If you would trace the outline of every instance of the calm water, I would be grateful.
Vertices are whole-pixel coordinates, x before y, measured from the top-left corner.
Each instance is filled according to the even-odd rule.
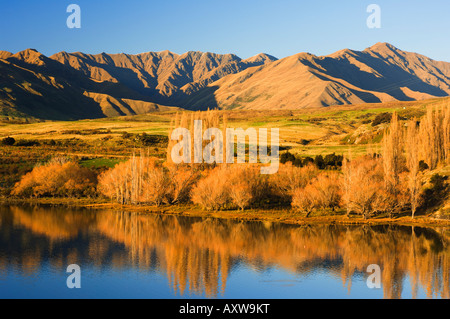
[[[207,218],[193,218],[118,212],[46,208],[0,207],[0,298],[246,298],[449,298],[450,272],[450,230],[399,226],[353,227],[331,225],[295,226],[272,223],[227,221]],[[381,268],[382,285],[380,289],[368,289],[366,282],[369,275],[366,271],[368,264],[378,264]],[[81,268],[81,289],[69,289],[66,285],[68,274],[65,269],[71,264],[78,264]]]

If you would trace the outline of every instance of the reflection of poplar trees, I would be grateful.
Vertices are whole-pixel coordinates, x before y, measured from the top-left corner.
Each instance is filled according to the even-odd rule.
[[[398,226],[347,226],[331,225],[297,226],[272,223],[238,222],[227,220],[176,217],[172,216],[105,212],[88,213],[42,209],[25,209],[17,207],[2,215],[2,222],[0,226],[0,246],[3,252],[0,256],[0,269],[6,269],[9,263],[20,264],[25,273],[36,272],[46,257],[52,265],[66,265],[69,260],[92,260],[97,267],[111,266],[118,269],[137,267],[144,271],[160,270],[166,273],[173,291],[180,295],[194,294],[215,297],[224,293],[230,270],[238,260],[259,271],[275,266],[300,274],[314,272],[325,264],[333,263],[333,267],[326,269],[336,276],[340,276],[350,290],[352,277],[356,273],[365,273],[369,264],[377,264],[381,267],[384,298],[401,298],[406,277],[411,281],[413,297],[421,287],[429,297],[450,298],[450,237],[447,229]],[[32,232],[19,233],[8,231],[8,226],[24,227]],[[79,238],[79,233],[86,233],[83,241],[72,243],[69,249],[65,243]],[[45,254],[51,250],[51,256]]]
[[[298,227],[277,224],[247,223],[210,219],[188,219],[166,216],[152,216],[121,214],[122,226],[116,226],[113,231],[116,220],[100,226],[114,216],[108,213],[100,215],[99,226],[102,231],[130,247],[132,256],[142,254],[146,257],[147,251],[155,248],[159,266],[166,271],[174,291],[184,295],[189,285],[189,292],[214,296],[225,287],[229,269],[237,258],[258,269],[264,269],[276,265],[293,272],[303,273],[313,271],[324,261],[343,261],[340,265],[330,270],[342,276],[344,282],[351,283],[351,277],[356,272],[365,272],[369,264],[379,264],[382,269],[382,281],[385,298],[400,298],[402,291],[404,278],[409,275],[415,291],[420,285],[429,296],[449,298],[449,271],[450,257],[449,240],[433,230],[424,228],[385,226],[365,226],[351,227],[322,225]],[[133,235],[130,219],[135,219],[138,223]]]

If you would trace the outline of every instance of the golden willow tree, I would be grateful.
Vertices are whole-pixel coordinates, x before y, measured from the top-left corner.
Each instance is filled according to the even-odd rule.
[[[126,162],[120,163],[113,168],[100,175],[98,187],[99,191],[105,196],[112,199],[121,204],[150,204],[159,206],[164,203],[173,204],[184,202],[188,200],[190,191],[198,176],[197,172],[190,167],[183,165],[169,165],[166,163],[162,164],[157,159],[148,157],[141,153],[140,157],[133,155],[131,159]]]
[[[386,203],[386,207],[389,213],[390,217],[393,217],[394,213],[400,210],[407,200],[403,187],[404,185],[404,176],[405,168],[404,145],[404,130],[396,112],[394,112],[391,121],[390,126],[383,139],[382,155],[384,178],[384,199]]]
[[[381,158],[368,156],[350,160],[351,156],[343,161],[341,184],[343,202],[347,208],[347,216],[352,212],[359,213],[366,218],[372,215],[384,212],[391,217],[409,207],[413,218],[423,198],[424,170],[428,169],[432,170],[450,164],[450,104],[443,104],[438,106],[429,106],[424,116],[419,119],[413,118],[407,121],[401,121],[394,111],[389,128],[385,132],[382,143]]]
[[[96,175],[88,169],[80,166],[79,164],[71,160],[63,158],[55,158],[45,164],[36,166],[32,171],[24,175],[18,183],[16,183],[11,193],[13,195],[29,197],[72,197],[95,196]]]
[[[446,104],[436,108],[428,107],[426,116],[421,119],[418,135],[419,149],[418,157],[428,165],[430,169],[435,169],[440,164],[450,164],[450,105]]]
[[[226,114],[224,113],[221,120],[221,112],[218,110],[208,110],[202,112],[202,111],[187,113],[188,112],[176,113],[175,117],[171,122],[168,137],[169,135],[169,141],[167,149],[167,163],[173,164],[172,153],[172,148],[179,142],[176,140],[172,140],[171,138],[173,131],[177,128],[187,128],[191,133],[191,148],[190,152],[191,158],[190,164],[193,166],[195,162],[195,152],[202,152],[205,146],[212,141],[214,141],[214,137],[211,141],[202,141],[202,149],[198,150],[194,149],[196,144],[194,140],[195,135],[203,137],[205,132],[210,128],[218,128],[222,127],[222,136],[225,137],[228,120]],[[198,120],[202,120],[201,132],[195,132],[195,127],[194,123]],[[226,163],[226,153],[223,151],[223,163]],[[202,166],[204,163],[203,156],[202,158]]]
[[[353,211],[363,216],[364,219],[372,217],[375,213],[386,210],[386,193],[384,190],[383,167],[380,159],[369,156],[363,156],[350,161],[345,159],[343,163],[343,176],[342,181],[343,197],[342,195],[343,202],[347,208],[347,217]]]
[[[393,211],[400,208],[404,204],[405,194],[408,194],[407,199],[411,207],[411,213],[413,218],[420,203],[422,187],[424,182],[420,166],[421,162],[431,170],[435,169],[441,165],[448,165],[450,162],[450,104],[444,104],[436,107],[432,106],[428,107],[426,115],[419,120],[415,118],[409,120],[403,127],[396,113],[393,114],[390,127],[386,133],[383,140],[383,162],[385,186],[387,197],[388,205]]]
[[[408,171],[407,178],[407,185],[409,192],[409,199],[411,206],[411,214],[413,218],[420,203],[421,190],[423,185],[423,178],[422,174],[420,170],[419,151],[418,145],[420,140],[419,137],[419,130],[418,121],[414,118],[408,121],[405,139],[405,147],[406,163]]]

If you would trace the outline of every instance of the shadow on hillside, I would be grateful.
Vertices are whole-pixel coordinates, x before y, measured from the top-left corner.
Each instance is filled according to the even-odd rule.
[[[210,109],[218,109],[219,107],[217,100],[215,97],[215,93],[219,88],[219,86],[209,86],[204,88],[203,88],[196,92],[190,95],[186,95],[183,101],[180,106],[186,109],[191,110],[197,110],[204,111]]]
[[[406,95],[401,89],[406,87],[412,91],[424,93],[439,97],[449,96],[446,92],[425,82],[418,77],[408,72],[395,64],[390,64],[382,57],[376,58],[363,51],[358,53],[354,53],[353,58],[377,72],[367,72],[361,69],[356,65],[351,63],[346,59],[337,59],[329,57],[324,57],[315,61],[321,68],[325,69],[327,75],[334,78],[343,80],[361,89],[375,92],[386,93],[398,100],[405,101],[413,101],[414,99]],[[373,94],[352,89],[340,83],[338,83],[351,91],[366,102],[373,103],[382,102]],[[323,80],[330,81],[330,78],[323,76],[318,66],[306,60],[301,61],[306,65],[309,66],[314,74]],[[432,73],[441,81],[446,82],[450,81],[450,78],[441,73],[440,74]]]
[[[213,93],[219,88],[217,87],[203,87],[192,93],[178,90],[168,97],[161,94],[156,88],[158,84],[156,80],[144,72],[144,75],[148,75],[145,79],[152,88],[145,87],[136,73],[127,68],[115,67],[99,63],[89,60],[90,64],[99,68],[103,68],[114,77],[118,79],[120,83],[106,81],[102,82],[97,82],[91,79],[81,70],[77,70],[62,64],[56,61],[49,59],[48,67],[44,66],[26,65],[30,68],[34,68],[38,72],[47,75],[58,76],[58,80],[73,84],[83,89],[78,93],[82,94],[84,90],[97,93],[106,94],[117,99],[127,99],[138,100],[168,106],[182,107],[191,110],[198,110],[217,109],[218,105]],[[90,106],[90,112],[96,115],[92,117],[104,117],[98,104],[90,99],[80,95],[79,102]],[[120,109],[110,101],[112,107],[121,113]],[[177,83],[180,85],[184,83],[181,79]],[[129,109],[130,113],[134,113],[133,109]]]
[[[49,120],[74,120],[84,118],[93,118],[104,117],[100,106],[91,99],[83,95],[83,91],[79,87],[78,83],[67,82],[59,67],[59,73],[51,69],[58,67],[49,62],[50,67],[32,65],[24,63],[4,64],[3,62],[0,66],[0,86],[11,87],[11,76],[16,83],[10,93],[8,98],[13,100],[15,107],[18,111],[37,118]]]
[[[418,77],[406,71],[399,66],[392,64],[388,64],[383,57],[376,58],[363,51],[353,56],[360,62],[370,67],[381,75],[381,78],[374,73],[370,73],[362,70],[355,65],[350,63],[345,59],[338,60],[327,57],[316,62],[327,70],[327,75],[344,80],[362,89],[384,93],[388,94],[399,100],[406,101],[411,101],[412,99],[404,94],[401,88],[404,87],[416,92],[426,93],[431,95],[441,97],[449,95],[444,91],[423,81]],[[432,74],[442,81],[450,81],[450,79],[441,73],[441,77],[436,74]],[[442,76],[446,78],[442,80]],[[310,66],[316,69],[316,67]]]
[[[94,92],[107,94],[117,98],[121,98],[134,99],[158,104],[168,106],[185,107],[191,109],[209,109],[216,108],[217,104],[212,96],[208,98],[208,106],[203,106],[195,102],[195,98],[191,97],[195,95],[196,99],[200,97],[203,101],[208,92],[213,92],[216,90],[206,87],[209,83],[217,80],[221,77],[218,75],[211,77],[209,82],[199,82],[185,90],[166,88],[168,95],[160,91],[162,88],[157,88],[159,83],[155,76],[142,69],[139,69],[140,75],[131,69],[123,67],[117,66],[110,56],[105,54],[103,57],[107,63],[101,63],[91,59],[81,56],[77,57],[85,64],[104,70],[119,81],[119,83],[111,82],[94,82],[90,84],[96,88]],[[170,82],[175,88],[182,88],[192,83],[192,77],[187,74],[174,74]],[[78,70],[72,69],[81,76],[87,77],[82,70]],[[187,70],[192,66],[184,64],[182,69]],[[249,66],[260,65],[260,62],[255,62]],[[242,66],[237,68],[246,69]],[[199,106],[194,108],[194,104]],[[68,69],[72,67],[67,66]]]
[[[339,83],[339,85],[345,88],[358,97],[367,103],[380,103],[382,102],[378,97],[371,93],[367,92],[359,91],[344,85],[345,84]],[[311,71],[315,76],[324,81],[328,82],[331,80],[330,79],[324,76],[319,73],[312,70]],[[352,104],[351,101],[347,100],[345,96],[340,97],[346,100],[344,101],[348,104]],[[324,105],[322,106],[330,106],[328,105],[322,104]],[[308,61],[303,63],[308,64]]]

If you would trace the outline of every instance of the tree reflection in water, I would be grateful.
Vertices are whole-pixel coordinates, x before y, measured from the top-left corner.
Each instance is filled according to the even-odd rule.
[[[59,267],[82,260],[98,267],[112,267],[120,270],[127,267],[136,267],[144,271],[161,271],[165,273],[175,294],[183,296],[192,294],[216,297],[224,293],[230,272],[241,263],[261,271],[276,266],[300,275],[310,273],[326,267],[329,272],[342,279],[342,283],[350,289],[353,274],[365,272],[369,264],[379,264],[382,270],[382,284],[385,298],[401,298],[405,277],[410,279],[413,298],[420,286],[429,297],[450,298],[450,230],[446,228],[427,228],[386,225],[382,226],[351,226],[329,225],[298,226],[264,222],[243,222],[221,219],[201,218],[105,211],[67,210],[48,208],[3,207],[0,211],[0,273],[6,271],[8,265],[12,265],[29,275],[40,268],[44,261]]]

